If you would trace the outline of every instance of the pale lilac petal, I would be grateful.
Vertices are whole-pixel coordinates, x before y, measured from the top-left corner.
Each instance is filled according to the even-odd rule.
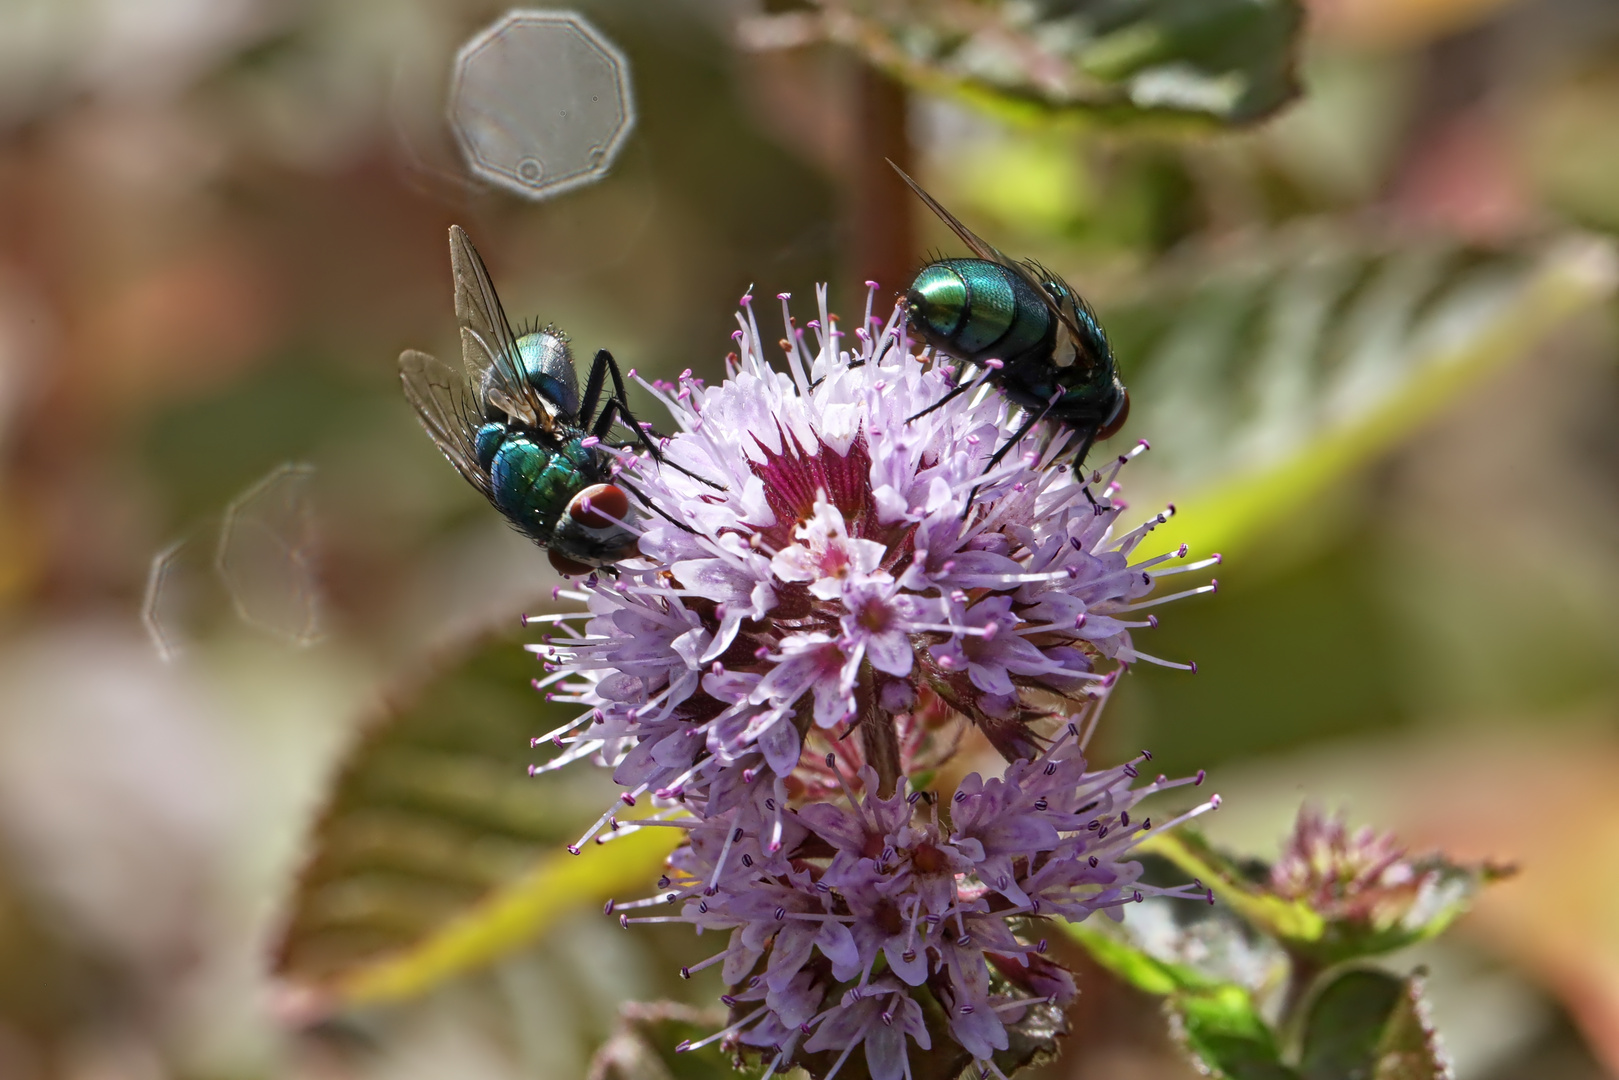
[[[860,955],[853,936],[848,926],[840,922],[828,921],[821,924],[822,928],[815,940],[820,951],[832,961],[834,977],[843,980],[851,978],[860,970]]]
[[[799,760],[801,749],[800,738],[790,719],[782,718],[768,726],[758,737],[758,745],[765,755],[767,764],[775,772],[782,775],[790,773]]]
[[[855,705],[853,693],[844,687],[840,681],[824,680],[815,685],[813,719],[817,726],[823,728],[831,728],[852,715]]]
[[[898,677],[907,677],[910,673],[915,659],[908,638],[900,634],[882,634],[869,637],[866,643],[868,656],[873,666],[886,673]]]
[[[879,1023],[868,1028],[865,1040],[865,1056],[871,1080],[904,1080],[906,1069],[906,1052],[904,1031]]]
[[[1005,1050],[1009,1044],[1009,1038],[1003,1025],[986,998],[960,1004],[950,1010],[949,1023],[952,1036],[977,1059],[990,1059],[996,1050]],[[963,1012],[963,1008],[969,1008],[970,1012]]]
[[[905,983],[912,986],[920,985],[926,980],[928,972],[928,962],[923,949],[912,948],[911,960],[906,960],[904,942],[898,939],[891,939],[883,947],[884,955],[891,971]]]

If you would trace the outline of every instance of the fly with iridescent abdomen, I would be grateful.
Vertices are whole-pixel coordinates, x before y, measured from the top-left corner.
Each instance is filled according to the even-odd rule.
[[[923,267],[904,296],[910,329],[937,351],[981,368],[982,380],[993,384],[1025,413],[1021,426],[993,455],[985,471],[992,468],[1044,419],[1074,431],[1079,443],[1074,465],[1081,465],[1095,441],[1109,437],[1124,425],[1130,404],[1105,333],[1091,308],[1066,282],[1037,263],[1012,260],[974,234],[895,165],[910,189],[967,245],[976,257],[938,259]],[[981,379],[964,378],[928,411],[975,387]]]
[[[432,439],[452,465],[500,511],[516,529],[546,549],[554,566],[563,573],[580,574],[636,555],[636,510],[625,491],[635,490],[614,473],[614,447],[605,442],[616,422],[627,426],[656,461],[663,458],[658,446],[629,411],[623,378],[613,357],[605,348],[594,355],[582,399],[568,337],[552,325],[519,335],[513,332],[484,265],[463,229],[450,227],[450,248],[463,359],[460,371],[416,349],[404,351],[399,360],[403,390]],[[609,377],[613,392],[601,401]]]

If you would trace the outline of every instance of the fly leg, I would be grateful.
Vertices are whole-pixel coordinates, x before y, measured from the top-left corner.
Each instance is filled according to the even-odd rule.
[[[658,515],[676,527],[688,533],[697,535],[696,530],[672,517],[644,494],[637,488],[619,476],[615,481],[621,486],[625,488],[645,506]]]
[[[1085,432],[1079,451],[1074,458],[1074,467],[1076,475],[1083,485],[1083,493],[1092,506],[1094,514],[1098,516],[1106,512],[1106,508],[1098,502],[1091,490],[1090,485],[1085,479],[1084,472],[1084,461],[1097,438],[1097,430],[1094,426]]]
[[[726,490],[723,485],[697,475],[677,464],[666,460],[660,448],[651,436],[657,433],[645,429],[636,421],[628,405],[625,382],[616,362],[608,350],[602,349],[596,353],[587,381],[586,401],[593,407],[605,376],[610,375],[615,390],[603,406],[601,414],[591,426],[592,434],[603,439],[610,431],[615,420],[619,420],[634,433],[641,445],[662,465],[666,465],[716,490]],[[582,408],[581,416],[588,416],[589,408]]]
[[[594,427],[591,417],[595,410],[603,385],[607,368],[613,361],[610,353],[603,349],[596,353],[587,376],[586,388],[581,403],[577,419],[581,427]],[[598,430],[594,432],[599,437],[604,433]],[[603,416],[609,411],[604,407]]]
[[[1037,412],[1029,412],[1025,421],[1017,430],[992,456],[986,466],[984,474],[991,472],[1011,450],[1050,412],[1052,406],[1049,402],[1045,407]],[[982,485],[977,485],[971,491],[961,519],[965,520]]]
[[[977,384],[977,380],[968,376],[967,369],[968,365],[963,362],[960,380],[939,400],[908,418],[906,423],[912,422],[940,408]]]

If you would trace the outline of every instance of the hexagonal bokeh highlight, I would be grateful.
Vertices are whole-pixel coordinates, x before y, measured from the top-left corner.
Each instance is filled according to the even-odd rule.
[[[635,123],[627,61],[621,52],[580,14],[569,11],[514,9],[472,38],[458,51],[450,93],[449,121],[470,167],[479,177],[530,198],[545,198],[603,177]]]
[[[238,496],[225,509],[215,552],[215,570],[240,620],[301,647],[321,639],[321,592],[319,583],[314,508],[311,496],[314,467],[308,464],[290,463],[278,467]]]
[[[320,587],[315,512],[312,496],[313,465],[286,462],[237,495],[226,508],[212,547],[212,583],[209,574],[209,539],[199,528],[167,545],[151,560],[140,617],[159,656],[169,662],[183,655],[199,627],[209,624],[221,600],[227,601],[240,621],[302,648],[321,640],[325,597]]]

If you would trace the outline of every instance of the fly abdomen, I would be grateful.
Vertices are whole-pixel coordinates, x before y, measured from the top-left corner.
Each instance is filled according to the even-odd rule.
[[[521,433],[506,438],[494,453],[490,473],[491,498],[498,509],[518,527],[543,543],[548,543],[557,520],[577,493],[595,481],[580,469],[579,462],[589,460],[590,452],[580,447],[576,438],[554,452]]]
[[[480,427],[474,436],[474,449],[476,461],[481,469],[487,473],[492,469],[496,455],[508,434],[508,429],[505,424],[497,422],[487,422]]]
[[[996,263],[980,259],[945,259],[925,266],[908,290],[906,300],[910,323],[934,348],[971,363],[993,358],[1011,365],[1030,355],[1048,353],[1055,338],[1055,322],[1044,300],[1018,275]]]

